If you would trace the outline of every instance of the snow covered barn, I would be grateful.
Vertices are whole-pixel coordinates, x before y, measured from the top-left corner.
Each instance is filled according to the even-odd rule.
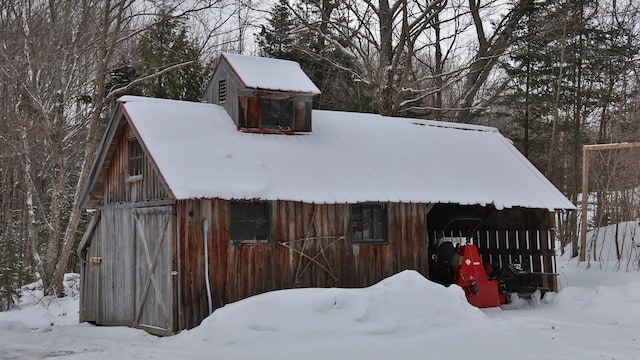
[[[526,265],[539,286],[556,289],[553,211],[575,207],[495,128],[367,114],[311,110],[311,98],[320,92],[295,62],[228,54],[221,56],[202,103],[125,96],[120,98],[99,148],[83,196],[82,207],[97,210],[77,250],[82,259],[81,320],[98,324],[135,326],[163,336],[196,326],[215,309],[242,298],[272,290],[299,287],[365,287],[402,270],[413,269],[429,277],[429,248],[439,231],[472,232],[485,262],[504,265],[517,260]]]

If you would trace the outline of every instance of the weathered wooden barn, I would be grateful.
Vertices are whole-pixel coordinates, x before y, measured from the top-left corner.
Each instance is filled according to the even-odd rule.
[[[429,277],[428,245],[434,241],[437,230],[468,231],[463,227],[449,227],[452,219],[478,219],[474,235],[485,262],[505,265],[515,260],[526,264],[540,286],[556,289],[553,210],[575,207],[495,128],[366,114],[311,110],[311,98],[319,92],[295,62],[227,54],[221,56],[202,103],[125,96],[119,99],[96,156],[81,205],[96,212],[77,250],[82,259],[80,320],[98,324],[135,326],[163,336],[196,326],[215,309],[234,301],[269,290],[299,287],[365,287],[404,269],[414,269]]]

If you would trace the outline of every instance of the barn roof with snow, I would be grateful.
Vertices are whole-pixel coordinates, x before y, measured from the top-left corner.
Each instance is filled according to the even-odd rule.
[[[502,135],[494,128],[433,121],[387,117],[371,114],[313,110],[313,132],[290,135],[241,132],[222,107],[212,104],[125,96],[117,100],[124,116],[119,121],[127,121],[153,162],[172,196],[175,200],[199,198],[283,200],[320,203],[398,202],[419,203],[493,204],[497,209],[515,207],[557,209],[574,209],[573,205]]]
[[[246,88],[259,89],[264,89],[313,94],[319,94],[320,90],[315,85],[306,75],[302,70],[297,62],[286,60],[267,58],[248,56],[228,53],[224,53],[219,61],[226,61]]]

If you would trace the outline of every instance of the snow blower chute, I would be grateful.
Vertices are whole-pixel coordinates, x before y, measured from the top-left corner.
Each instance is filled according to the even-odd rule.
[[[476,246],[472,244],[468,244],[460,246],[457,253],[458,257],[458,263],[455,269],[453,283],[463,288],[468,301],[473,305],[480,308],[496,307],[504,303],[504,297],[499,294],[499,284],[498,280],[490,280],[486,272]]]

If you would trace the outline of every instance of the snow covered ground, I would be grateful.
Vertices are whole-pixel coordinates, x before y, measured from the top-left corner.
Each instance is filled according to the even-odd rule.
[[[52,357],[68,359],[328,359],[409,359],[424,358],[447,359],[640,359],[640,272],[613,272],[562,259],[559,264],[561,291],[556,294],[549,293],[540,304],[525,304],[517,310],[490,309],[480,310],[469,305],[459,287],[445,288],[427,280],[415,271],[405,271],[366,289],[301,289],[272,292],[230,304],[216,311],[198,327],[169,338],[157,338],[139,330],[122,327],[98,327],[84,323],[78,325],[78,293],[70,287],[66,298],[41,300],[37,288],[26,289],[20,309],[0,313],[0,359],[40,359]],[[68,275],[68,283],[77,282],[77,275]]]

